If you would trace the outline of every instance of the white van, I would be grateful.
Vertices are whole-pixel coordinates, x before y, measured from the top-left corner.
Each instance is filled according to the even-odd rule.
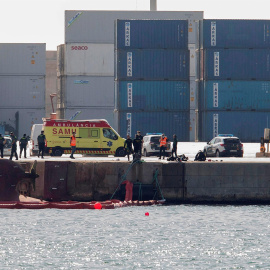
[[[38,154],[38,143],[37,138],[41,133],[41,129],[42,131],[43,124],[34,124],[32,127],[31,134],[30,143],[29,141],[30,156],[37,156]]]
[[[4,136],[5,142],[3,154],[5,156],[9,156],[11,155],[12,141],[10,137],[11,136]]]

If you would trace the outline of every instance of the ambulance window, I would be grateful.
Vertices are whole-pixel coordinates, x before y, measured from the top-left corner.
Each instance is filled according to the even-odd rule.
[[[80,137],[83,138],[99,138],[99,129],[85,128],[80,128],[79,131]]]
[[[118,136],[112,131],[114,130],[104,128],[103,131],[103,135],[104,137],[109,139],[116,140],[118,139]]]
[[[98,138],[99,138],[99,129],[91,129],[91,134],[90,132],[91,136],[89,137]]]

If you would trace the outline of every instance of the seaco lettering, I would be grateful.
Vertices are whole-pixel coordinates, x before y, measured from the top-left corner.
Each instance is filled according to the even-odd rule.
[[[76,129],[62,128],[53,128],[53,135],[72,135],[73,132],[76,132],[77,134]]]

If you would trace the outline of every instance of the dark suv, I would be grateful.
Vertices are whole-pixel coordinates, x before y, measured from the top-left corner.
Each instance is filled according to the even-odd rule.
[[[243,145],[238,137],[236,137],[230,134],[221,134],[209,141],[207,144],[204,148],[204,153],[207,157],[214,156],[218,157],[225,156],[232,156],[243,157],[243,153],[244,153],[243,149]]]

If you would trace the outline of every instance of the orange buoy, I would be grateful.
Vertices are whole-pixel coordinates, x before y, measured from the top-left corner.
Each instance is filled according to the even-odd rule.
[[[145,216],[149,216],[149,212],[147,212],[146,211]]]
[[[99,210],[103,208],[102,207],[101,203],[97,202],[94,204],[94,208]]]

